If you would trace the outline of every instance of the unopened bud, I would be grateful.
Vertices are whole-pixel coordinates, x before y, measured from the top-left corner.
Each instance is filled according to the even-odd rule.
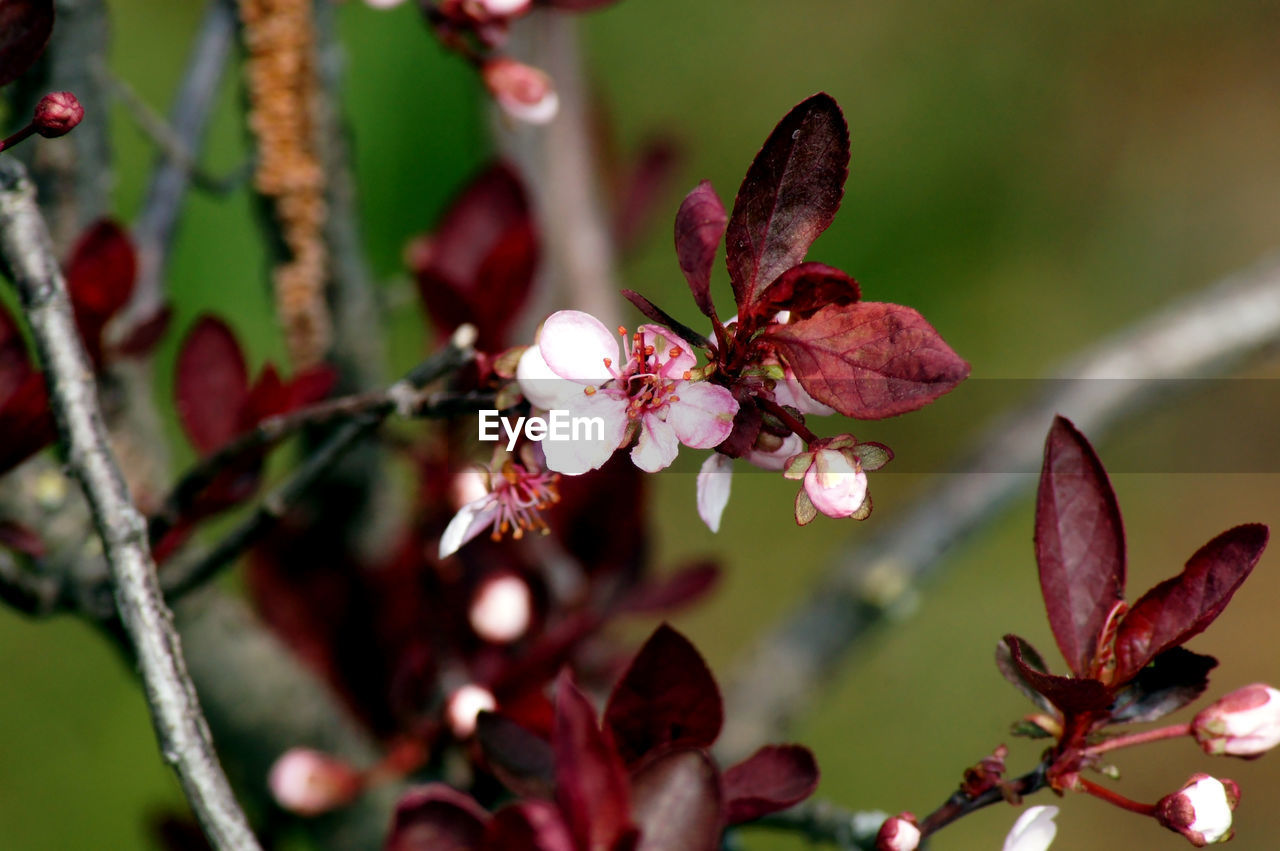
[[[520,577],[511,573],[503,573],[484,580],[475,593],[469,611],[469,622],[477,635],[487,641],[499,644],[509,643],[523,636],[528,629],[532,618],[532,596],[528,584]]]
[[[1196,847],[1228,841],[1232,836],[1232,815],[1240,796],[1239,788],[1232,780],[1220,780],[1205,774],[1194,774],[1179,791],[1163,798],[1156,805],[1155,817],[1164,826],[1183,835]]]
[[[1280,691],[1260,682],[1236,690],[1223,697],[1196,715],[1191,724],[1193,734],[1205,752],[1211,755],[1225,755],[1245,757],[1256,757],[1280,744]]]
[[[501,108],[514,118],[533,124],[547,124],[554,118],[558,111],[558,96],[548,75],[541,70],[509,58],[501,57],[486,62],[481,70],[485,84]]]
[[[362,784],[360,774],[347,764],[329,755],[308,748],[295,748],[289,750],[278,759],[270,770],[268,782],[272,795],[282,808],[303,816],[316,816],[350,802],[359,792]]]
[[[819,449],[813,455],[813,460],[804,477],[804,488],[817,510],[830,517],[837,518],[849,517],[855,514],[865,501],[868,481],[859,461],[846,452],[834,449]]]
[[[909,812],[904,812],[885,820],[877,834],[875,847],[876,851],[915,851],[919,845],[921,838],[921,832],[917,825],[915,816]]]
[[[483,711],[494,711],[497,707],[497,701],[493,694],[487,689],[474,684],[467,684],[456,690],[448,699],[445,709],[446,722],[457,739],[466,739],[475,731],[479,713]]]
[[[532,0],[475,0],[476,5],[488,15],[495,17],[504,17],[522,14],[527,11],[532,4]]]
[[[37,133],[46,138],[55,138],[66,134],[81,122],[84,115],[84,109],[74,94],[68,91],[46,94],[35,107],[32,123]]]

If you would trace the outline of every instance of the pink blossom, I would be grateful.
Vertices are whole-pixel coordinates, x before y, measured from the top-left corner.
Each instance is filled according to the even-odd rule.
[[[327,754],[307,748],[292,748],[276,760],[269,773],[268,785],[274,798],[285,809],[303,816],[318,815],[350,802],[360,790],[362,783],[359,773],[345,763]]]
[[[1206,774],[1200,773],[1192,776],[1179,791],[1167,796],[1156,804],[1156,818],[1164,826],[1183,835],[1196,847],[1228,841],[1232,836],[1233,811],[1239,801],[1239,788],[1233,781],[1217,779]]]
[[[697,504],[699,516],[713,533],[718,532],[723,512],[730,497],[733,468],[733,460],[719,453],[714,453],[703,463],[697,478]],[[792,434],[780,439],[778,447],[770,450],[754,448],[741,458],[745,461],[764,470],[781,471],[787,466],[787,460],[804,449],[803,441],[798,435]]]
[[[814,442],[806,452],[799,453],[788,461],[784,474],[789,479],[803,481],[803,486],[796,499],[796,520],[801,525],[807,524],[820,512],[830,517],[864,519],[871,514],[871,501],[868,493],[867,472],[877,470],[893,458],[887,446],[872,442],[859,443],[853,436],[847,434]]]
[[[476,591],[471,601],[468,613],[468,620],[476,634],[484,640],[497,644],[511,643],[525,634],[531,622],[533,609],[532,595],[528,583],[515,573],[503,572],[485,579]]]
[[[476,471],[461,473],[452,488],[459,495],[475,495],[479,483],[486,488],[460,508],[441,536],[438,552],[440,559],[448,557],[488,528],[494,541],[509,533],[518,540],[528,531],[546,532],[547,526],[540,513],[558,501],[558,475],[552,472],[532,470],[510,459],[500,464],[498,471],[480,470],[478,483]]]
[[[680,444],[699,449],[713,448],[729,436],[739,406],[729,389],[690,377],[697,361],[689,346],[658,325],[643,325],[623,348],[598,319],[580,311],[565,310],[552,314],[543,325],[538,344],[524,351],[516,375],[525,396],[538,407],[564,409],[573,417],[598,417],[605,423],[603,440],[542,441],[549,469],[573,476],[603,466],[615,449],[636,439],[631,455],[636,466],[651,473],[665,468],[675,459]]]
[[[536,125],[547,124],[555,118],[559,106],[558,95],[551,80],[546,73],[536,68],[506,57],[500,57],[486,61],[480,71],[485,84],[502,110],[517,120]]]
[[[1256,683],[1236,690],[1220,699],[1199,713],[1192,721],[1192,731],[1205,752],[1211,755],[1226,755],[1246,757],[1258,756],[1280,744],[1280,691],[1261,683]]]
[[[472,735],[476,729],[479,713],[487,711],[494,711],[497,707],[497,702],[492,692],[480,685],[470,683],[460,687],[451,694],[445,704],[445,718],[455,737],[465,739]]]

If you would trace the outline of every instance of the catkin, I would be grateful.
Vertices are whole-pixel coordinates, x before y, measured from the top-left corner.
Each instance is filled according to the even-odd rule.
[[[246,64],[250,128],[257,142],[256,190],[270,201],[286,255],[273,271],[274,294],[291,359],[297,369],[320,362],[329,346],[332,327],[324,292],[328,265],[323,235],[325,215],[325,181],[317,150],[315,122],[318,84],[315,63],[315,34],[310,0],[239,0],[247,58]]]

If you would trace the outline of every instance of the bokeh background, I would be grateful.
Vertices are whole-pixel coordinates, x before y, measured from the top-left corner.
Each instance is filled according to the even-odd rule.
[[[972,381],[925,412],[857,432],[893,444],[900,460],[872,480],[877,512],[866,525],[822,520],[800,532],[789,517],[793,488],[775,476],[739,475],[720,535],[710,535],[694,516],[692,461],[658,478],[657,532],[662,560],[718,552],[729,569],[714,601],[679,620],[723,676],[755,636],[805,596],[809,580],[837,557],[856,558],[857,539],[937,484],[954,455],[998,410],[1026,396],[1060,358],[1280,246],[1280,3],[1263,0],[1081,0],[1067,5],[966,0],[625,0],[581,22],[592,83],[626,151],[658,133],[678,139],[685,157],[656,223],[623,265],[624,280],[686,320],[695,317],[671,250],[670,222],[682,192],[709,177],[728,200],[772,125],[803,96],[826,89],[843,105],[853,136],[853,163],[844,208],[810,256],[853,272],[869,297],[919,308],[973,365]],[[953,789],[963,769],[1006,740],[1014,773],[1034,764],[1040,745],[1009,738],[1007,725],[1029,709],[991,664],[998,636],[1014,630],[1051,653],[1032,557],[1030,496],[958,551],[908,614],[867,641],[809,707],[793,736],[815,748],[825,775],[819,795],[852,808],[929,811]],[[0,610],[0,849],[146,848],[148,813],[181,804],[177,786],[162,763],[132,674],[95,634],[68,619],[36,624]],[[491,151],[485,99],[470,71],[431,40],[409,7],[381,13],[350,1],[340,12],[349,55],[346,101],[355,135],[366,241],[374,266],[393,296],[407,284],[399,258],[406,239],[432,225],[448,198]],[[1174,572],[1201,543],[1239,521],[1280,522],[1280,366],[1263,358],[1247,384],[1214,383],[1126,424],[1098,446],[1113,475],[1128,529],[1131,597]],[[270,315],[250,199],[242,192],[225,199],[191,196],[171,273],[179,329],[204,309],[234,321],[258,359],[283,355]],[[1236,778],[1244,789],[1235,848],[1274,849],[1280,840],[1280,760],[1213,762],[1181,740],[1119,755],[1126,795],[1154,801],[1199,769]],[[166,107],[201,9],[193,0],[118,0],[112,3],[112,68],[157,106]],[[1211,696],[1256,680],[1280,681],[1280,554],[1272,552],[1218,623],[1190,647],[1220,657]],[[1065,799],[1057,849],[1183,848],[1183,839],[1090,798]],[[152,149],[122,112],[115,116],[118,215],[127,222],[136,211]],[[228,80],[205,160],[213,172],[234,169],[246,156],[237,79]],[[933,848],[996,849],[1017,812],[996,806],[946,830]],[[396,370],[415,362],[423,346],[422,322],[410,303],[397,315],[391,349]],[[802,848],[802,842],[757,830],[747,840],[752,849]]]

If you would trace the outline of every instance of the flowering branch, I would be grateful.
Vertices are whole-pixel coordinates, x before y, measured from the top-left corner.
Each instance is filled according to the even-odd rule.
[[[967,454],[968,459],[895,522],[860,542],[855,555],[840,556],[808,599],[758,641],[729,687],[730,702],[739,709],[728,721],[720,746],[729,754],[741,753],[753,743],[776,734],[801,708],[812,705],[812,693],[867,633],[880,624],[909,589],[942,569],[943,556],[1031,486],[1033,475],[1014,475],[1036,469],[1046,425],[1059,410],[1096,437],[1153,401],[1154,394],[1175,392],[1181,385],[1168,379],[1222,374],[1275,340],[1280,331],[1280,257],[1274,256],[1231,276],[1081,353],[1056,374],[1071,380],[1052,382],[1048,391],[994,424]]]
[[[253,851],[259,847],[221,769],[183,659],[180,644],[161,594],[147,543],[143,518],[134,506],[107,442],[90,367],[73,319],[65,284],[54,256],[49,234],[35,203],[34,189],[20,164],[8,159],[0,162],[0,253],[20,295],[49,382],[51,403],[72,474],[82,483],[104,546],[120,616],[136,656],[162,752],[176,770],[187,797],[215,848]]]

